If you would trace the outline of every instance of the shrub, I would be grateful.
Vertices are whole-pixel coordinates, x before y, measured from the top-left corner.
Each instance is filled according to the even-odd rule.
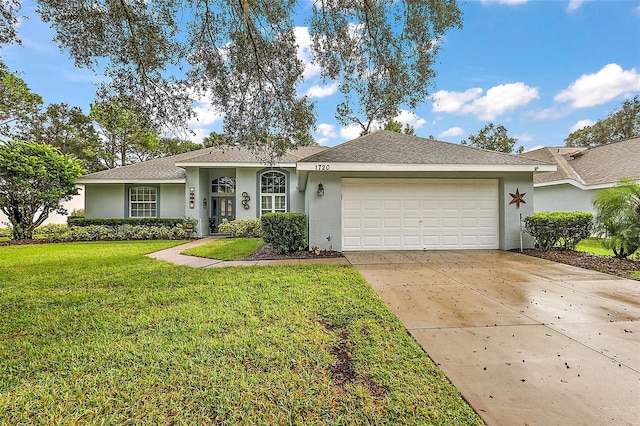
[[[612,250],[617,258],[625,258],[633,254],[640,246],[640,182],[630,179],[623,179],[614,187],[600,191],[594,202],[597,215],[596,221],[598,229],[605,237],[603,243],[604,247]]]
[[[261,217],[262,237],[265,242],[273,246],[279,253],[284,254],[306,249],[307,245],[307,220],[306,215],[299,213],[289,213],[280,212],[276,213],[267,213]]]
[[[47,240],[58,242],[63,241],[67,241],[70,237],[70,231],[67,225],[61,224],[47,224],[39,227],[35,229],[35,234]]]
[[[0,237],[11,237],[12,233],[12,229],[9,227],[0,227]]]
[[[69,226],[93,226],[91,225],[107,226],[117,230],[118,226],[126,225],[145,226],[149,227],[162,226],[169,228],[171,228],[178,224],[185,224],[194,221],[190,219],[172,218],[120,218],[112,219],[75,217],[77,216],[69,216],[67,220]]]
[[[573,249],[578,242],[587,238],[591,235],[593,224],[593,215],[585,212],[538,212],[524,219],[525,227],[525,231],[534,237],[536,247],[544,250],[548,250],[553,247],[559,246],[565,249]]]
[[[223,219],[222,223],[219,225],[218,230],[221,233],[230,234],[234,237],[247,238],[260,238],[262,234],[262,231],[260,219],[256,219],[245,220],[237,219],[230,222],[226,219]]]

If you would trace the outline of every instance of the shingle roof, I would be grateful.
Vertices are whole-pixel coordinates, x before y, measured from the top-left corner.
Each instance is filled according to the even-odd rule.
[[[113,180],[121,181],[126,180],[182,180],[186,178],[186,173],[185,169],[175,164],[202,163],[233,163],[266,164],[248,149],[239,147],[226,147],[224,148],[207,148],[167,157],[150,160],[125,166],[93,173],[84,176],[79,179],[79,184],[84,181],[97,179],[106,181]],[[302,147],[288,152],[280,159],[278,163],[294,163],[307,156],[328,148],[314,145],[313,147]]]
[[[592,148],[548,147],[522,154],[524,157],[557,163],[558,171],[539,173],[534,176],[534,184],[555,182],[561,180],[572,179],[586,186],[616,183],[621,178],[628,177],[640,179],[640,136]]]
[[[549,164],[542,161],[451,143],[433,140],[389,131],[381,130],[358,138],[304,159],[302,163],[321,162],[344,163],[411,164],[462,164],[485,165],[542,165]]]
[[[197,151],[198,155],[192,156],[186,159],[176,162],[179,163],[235,163],[264,164],[264,160],[262,159],[259,151],[254,153],[247,148],[235,147],[226,147],[210,148]],[[278,163],[282,164],[291,163],[296,163],[302,159],[309,156],[328,149],[327,147],[319,146],[307,146],[292,150],[287,151],[284,156],[278,159]]]

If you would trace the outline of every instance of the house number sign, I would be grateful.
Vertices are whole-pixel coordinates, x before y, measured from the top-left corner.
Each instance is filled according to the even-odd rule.
[[[329,171],[330,169],[330,165],[328,164],[316,164],[315,166],[315,170],[318,171]]]

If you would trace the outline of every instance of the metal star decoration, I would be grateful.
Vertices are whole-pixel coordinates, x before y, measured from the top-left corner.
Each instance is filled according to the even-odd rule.
[[[519,208],[521,203],[526,205],[526,201],[524,199],[524,195],[525,197],[526,193],[519,193],[519,189],[517,188],[515,193],[509,193],[509,194],[512,198],[511,202],[508,204],[516,204],[517,208]]]

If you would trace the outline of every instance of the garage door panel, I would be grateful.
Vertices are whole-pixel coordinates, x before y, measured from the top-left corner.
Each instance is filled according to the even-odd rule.
[[[468,248],[498,248],[498,189],[497,180],[429,179],[343,179],[343,250],[445,249]]]

